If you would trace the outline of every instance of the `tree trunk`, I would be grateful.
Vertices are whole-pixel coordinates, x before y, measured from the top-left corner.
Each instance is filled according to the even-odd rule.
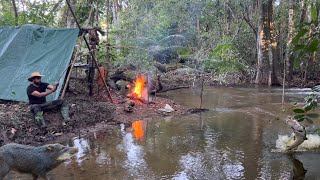
[[[113,22],[111,23],[116,24],[118,19],[117,12],[117,0],[115,0],[113,3],[112,9],[113,15],[113,19],[112,17],[113,21]]]
[[[18,13],[15,0],[12,0],[12,4],[14,12],[15,18],[15,25],[18,25]]]
[[[232,17],[231,12],[228,6],[229,0],[228,0],[224,3],[225,11],[225,35],[230,35],[231,27],[231,23]]]
[[[274,70],[273,66],[275,65],[274,61],[274,57],[272,49],[272,32],[270,27],[274,26],[273,25],[273,0],[269,0],[265,3],[264,0],[258,0],[259,12],[259,19],[257,41],[258,61],[257,68],[257,72],[255,82],[257,84],[265,84],[272,85],[274,81]]]
[[[292,67],[291,69],[292,63],[292,57],[291,52],[292,54],[291,47],[293,35],[294,19],[294,0],[290,0],[289,8],[288,23],[288,32],[287,41],[286,54],[285,58],[286,68],[286,75],[287,81],[290,81],[292,78]]]
[[[263,52],[265,48],[262,46],[264,45],[263,42],[264,35],[263,22],[264,21],[263,14],[263,9],[262,0],[259,0],[259,5],[260,13],[258,22],[258,26],[257,43],[257,56],[258,60],[257,67],[257,72],[255,82],[257,84],[263,83],[265,81],[263,77],[264,76],[263,73],[264,73],[263,71],[264,57]]]
[[[269,61],[273,61],[268,63],[270,64],[270,69],[269,71],[272,73],[269,77],[270,78],[268,82],[270,82],[268,84],[269,86],[274,85],[279,85],[281,81],[280,65],[280,49],[278,44],[278,38],[275,27],[273,17],[273,1],[270,1],[269,8],[268,20],[269,24],[270,39],[269,40],[269,49],[270,53],[269,54]]]
[[[95,20],[94,25],[94,26],[98,27],[99,25],[99,10],[100,4],[99,6],[99,1],[96,1],[96,7],[94,17],[94,22]]]
[[[106,56],[105,60],[107,68],[107,69],[111,68],[109,67],[110,61],[110,49],[109,45],[110,47],[109,40],[109,26],[110,28],[109,23],[110,23],[109,21],[110,5],[110,0],[106,0],[106,44],[107,42]]]
[[[306,14],[307,8],[306,0],[302,0],[301,5],[301,9],[300,20],[300,24],[304,22]],[[293,0],[289,0],[291,1]]]
[[[279,84],[280,71],[279,66],[279,53],[278,38],[276,34],[273,17],[273,0],[258,0],[259,13],[259,17],[257,39],[257,49],[258,57],[257,72],[255,82],[257,84],[267,84],[270,86],[274,85]]]
[[[67,28],[69,28],[74,27],[75,23],[75,20],[73,16],[72,15],[71,10],[70,12],[69,8],[67,8],[66,13],[67,17],[66,15],[66,24]],[[76,0],[69,0],[71,8],[72,8],[73,12],[75,12],[75,10]]]

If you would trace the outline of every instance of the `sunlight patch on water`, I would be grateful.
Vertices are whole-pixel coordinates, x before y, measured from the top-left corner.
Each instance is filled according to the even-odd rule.
[[[228,179],[241,179],[244,175],[244,169],[243,165],[239,164],[228,164],[223,166],[223,171],[227,178]]]
[[[90,151],[90,147],[88,141],[86,139],[82,138],[78,139],[80,138],[75,138],[73,141],[74,147],[78,148],[79,151],[78,152],[76,155],[76,157],[77,161],[80,165],[83,160],[84,156]]]
[[[301,151],[312,150],[320,148],[320,136],[315,134],[308,134],[307,136],[308,140],[304,141],[297,149],[296,151]],[[276,147],[278,151],[283,152],[286,150],[286,146],[288,142],[291,138],[293,136],[283,135],[279,135],[277,140],[276,143]]]

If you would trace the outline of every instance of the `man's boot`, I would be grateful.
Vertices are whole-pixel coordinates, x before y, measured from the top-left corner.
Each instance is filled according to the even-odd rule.
[[[45,123],[43,115],[43,111],[40,111],[35,114],[35,118],[36,122],[39,127],[44,128],[46,126]]]
[[[66,125],[65,121],[66,122],[70,120],[69,110],[69,106],[62,106],[61,109],[61,113],[63,117],[64,120],[63,125]]]

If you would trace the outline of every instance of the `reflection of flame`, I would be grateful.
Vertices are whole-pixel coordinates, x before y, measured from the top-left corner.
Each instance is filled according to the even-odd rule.
[[[134,88],[133,88],[131,93],[127,96],[133,99],[142,99],[140,98],[146,99],[146,93],[147,95],[146,89],[147,91],[146,87],[145,89],[146,79],[144,75],[137,75],[136,78],[133,83],[134,83]],[[136,102],[137,104],[141,104],[141,102]]]
[[[144,135],[143,124],[141,120],[136,121],[132,122],[132,126],[133,132],[134,135],[137,140],[143,141]]]

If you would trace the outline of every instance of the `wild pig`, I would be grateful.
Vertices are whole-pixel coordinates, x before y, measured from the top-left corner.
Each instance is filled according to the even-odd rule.
[[[23,173],[28,173],[33,175],[33,179],[36,180],[39,176],[47,180],[46,174],[53,169],[59,165],[63,162],[69,159],[78,152],[78,148],[68,147],[64,146],[60,144],[50,144],[38,147],[31,146],[12,143],[0,147],[0,180],[2,180],[8,174],[10,170],[14,170]]]

